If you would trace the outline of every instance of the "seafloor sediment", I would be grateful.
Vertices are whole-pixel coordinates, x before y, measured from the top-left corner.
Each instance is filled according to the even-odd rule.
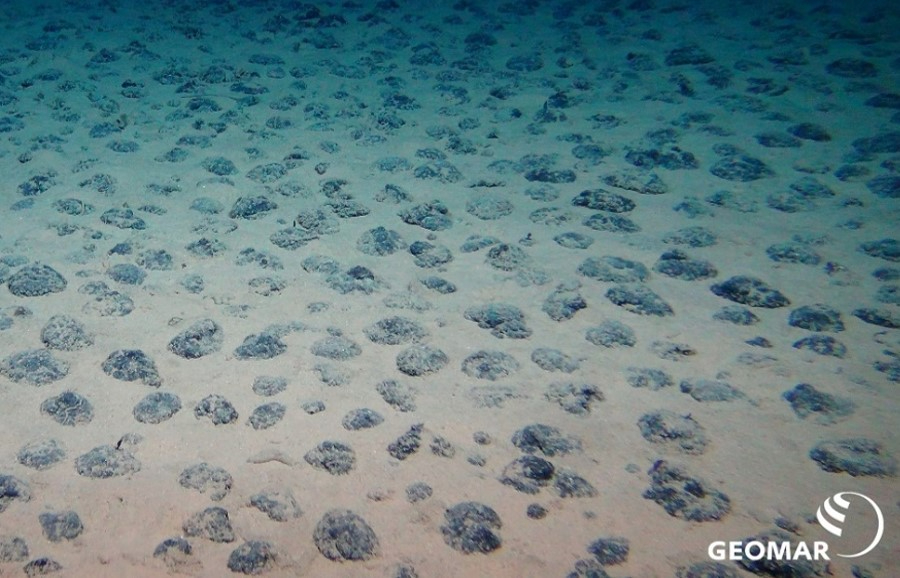
[[[889,3],[871,6],[643,1],[410,3],[155,1],[3,5],[0,52],[0,575],[121,576],[264,574],[275,576],[725,578],[762,576],[890,578],[900,573],[896,471],[900,365],[900,103],[897,9]],[[883,542],[864,558],[805,561],[711,560],[712,541],[828,541],[832,552],[858,551],[872,532],[873,513],[855,501],[840,538],[827,533],[815,517],[820,504],[842,490],[863,493],[884,508]]]

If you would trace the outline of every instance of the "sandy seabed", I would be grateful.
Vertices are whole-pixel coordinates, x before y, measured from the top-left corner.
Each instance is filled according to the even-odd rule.
[[[220,576],[243,571],[276,576],[748,577],[754,565],[708,560],[710,542],[744,540],[780,529],[794,542],[825,540],[833,552],[859,551],[874,535],[875,516],[863,501],[853,500],[839,539],[816,521],[816,510],[838,491],[862,492],[880,506],[886,522],[882,542],[864,558],[755,568],[760,575],[891,577],[900,574],[900,523],[896,469],[900,326],[898,13],[893,7],[779,4],[778,8],[671,2],[438,3],[426,12],[405,3],[191,2],[112,2],[3,7],[0,59],[0,330],[0,575],[123,576]],[[491,515],[454,518],[469,501]],[[326,523],[334,509],[352,512],[333,528]]]

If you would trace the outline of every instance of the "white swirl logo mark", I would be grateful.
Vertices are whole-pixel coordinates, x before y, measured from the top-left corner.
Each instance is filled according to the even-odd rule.
[[[817,509],[816,517],[819,523],[823,528],[834,536],[841,537],[843,530],[841,525],[846,519],[846,512],[851,502],[844,496],[857,496],[866,500],[873,509],[877,517],[878,525],[876,533],[871,543],[863,550],[855,554],[836,554],[844,558],[855,558],[865,555],[877,546],[881,539],[884,531],[884,520],[882,512],[878,505],[869,497],[860,493],[849,491],[840,492],[825,500],[823,504]]]

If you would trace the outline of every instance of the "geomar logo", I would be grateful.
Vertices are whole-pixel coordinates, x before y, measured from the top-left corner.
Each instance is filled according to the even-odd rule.
[[[715,541],[709,544],[708,554],[711,559],[719,561],[726,560],[738,561],[781,560],[795,561],[800,560],[829,560],[829,543],[824,541],[812,541],[769,540],[760,538],[741,541]],[[884,518],[881,510],[874,500],[863,494],[851,491],[844,491],[827,498],[817,510],[816,516],[819,523],[828,533],[840,538],[843,533],[843,527],[851,503],[847,496],[853,496],[863,499],[872,509],[877,519],[877,527],[874,537],[866,547],[855,553],[834,555],[845,558],[857,558],[870,552],[878,545],[884,533]],[[855,508],[854,516],[861,512]]]

